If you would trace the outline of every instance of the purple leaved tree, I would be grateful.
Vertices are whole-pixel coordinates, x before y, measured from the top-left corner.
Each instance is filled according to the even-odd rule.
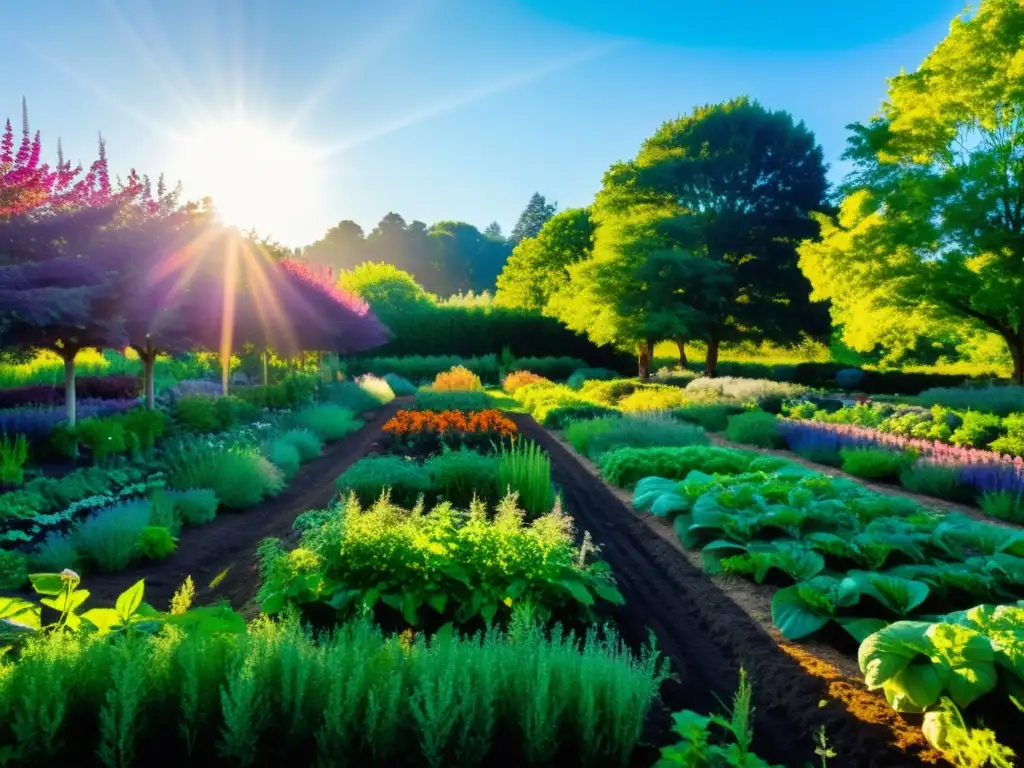
[[[86,208],[73,213],[53,214],[38,220],[23,217],[0,224],[0,347],[24,349],[51,349],[64,359],[67,417],[70,424],[76,423],[75,379],[75,356],[86,347],[120,347],[126,340],[119,310],[118,292],[114,275],[95,254],[93,246],[96,233],[115,216],[116,206]]]

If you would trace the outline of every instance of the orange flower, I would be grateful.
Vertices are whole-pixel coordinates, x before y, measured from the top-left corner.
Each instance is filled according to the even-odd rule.
[[[392,435],[402,435],[423,432],[443,434],[447,432],[478,433],[496,432],[503,436],[508,436],[517,432],[516,425],[499,411],[493,409],[469,414],[459,411],[434,412],[430,411],[398,411],[395,416],[383,425],[382,430]]]

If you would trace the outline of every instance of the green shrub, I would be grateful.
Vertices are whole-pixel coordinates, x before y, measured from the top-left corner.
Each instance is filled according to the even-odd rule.
[[[542,383],[535,383],[519,388],[514,395],[514,399],[523,405],[524,409],[539,423],[547,425],[549,415],[557,409],[572,406],[595,405],[580,394],[563,385]]]
[[[606,766],[626,764],[670,669],[656,650],[648,647],[636,657],[612,631],[554,637],[530,620],[518,618],[507,632],[493,627],[484,639],[466,633],[438,643],[419,633],[413,638],[387,635],[366,618],[315,636],[293,618],[277,622],[258,619],[240,634],[176,633],[173,643],[162,633],[130,632],[109,643],[84,634],[52,633],[33,640],[18,662],[6,667],[0,694],[0,739],[27,765],[101,766],[198,765],[210,762],[227,765],[338,765],[340,755],[352,766],[415,765],[551,765],[553,755],[578,755],[583,764]]]
[[[830,447],[814,446],[801,446],[793,450],[797,455],[808,461],[838,468],[842,466],[842,459],[839,450]]]
[[[395,396],[399,397],[414,396],[418,388],[407,379],[400,375],[395,373],[389,373],[384,376],[384,380],[387,382]]]
[[[498,469],[495,457],[478,453],[467,448],[463,447],[456,451],[445,449],[441,455],[431,458],[423,464],[431,479],[432,487],[445,499],[460,507],[468,506],[475,495],[484,500],[491,501],[498,496]]]
[[[581,404],[556,407],[548,411],[542,423],[549,428],[563,430],[573,421],[594,419],[617,414],[616,409],[594,404]]]
[[[134,440],[142,450],[148,454],[153,450],[158,439],[163,435],[166,428],[167,417],[162,411],[142,408],[134,408],[122,416],[125,431],[134,436]]]
[[[311,430],[305,429],[293,429],[282,434],[279,440],[291,445],[297,450],[301,462],[304,463],[311,461],[319,457],[322,453],[322,446],[320,440]]]
[[[956,445],[978,448],[985,448],[1002,434],[1002,421],[998,415],[969,411],[963,415],[963,422],[952,434],[949,441]]]
[[[57,532],[50,532],[33,551],[30,556],[30,562],[33,572],[39,572],[58,573],[65,569],[78,569],[79,555],[71,535],[64,534]]]
[[[1010,415],[1003,419],[1002,426],[1006,434],[991,442],[988,448],[993,451],[1014,456],[1024,456],[1024,412]]]
[[[713,378],[697,378],[686,385],[687,394],[715,394],[743,403],[757,404],[763,399],[771,397],[787,399],[798,397],[807,391],[807,387],[796,384],[761,379],[741,378],[726,376]]]
[[[233,395],[217,397],[214,401],[214,412],[217,419],[219,429],[229,429],[243,423],[249,422],[256,418],[257,412],[254,406]]]
[[[448,410],[467,411],[477,411],[486,410],[492,407],[491,401],[487,394],[482,392],[437,391],[429,389],[421,389],[416,394],[415,409],[420,410],[428,410],[438,412]]]
[[[603,368],[581,368],[574,371],[569,377],[566,384],[569,388],[576,390],[580,390],[587,381],[596,380],[605,381],[617,378],[616,372]]]
[[[175,552],[177,547],[177,542],[169,529],[163,526],[147,526],[143,531],[138,543],[138,549],[141,556],[146,559],[153,560],[161,560],[167,558]]]
[[[439,373],[450,369],[455,366],[465,367],[477,374],[481,380],[491,383],[498,383],[500,376],[500,367],[496,354],[483,355],[485,356],[466,358],[452,355],[444,356],[432,356],[412,355],[393,357],[360,358],[347,361],[346,366],[348,372],[353,375],[369,372],[379,375],[396,374],[412,382],[422,382],[432,380]]]
[[[562,357],[515,357],[515,368],[529,371],[551,380],[563,380],[568,378],[576,371],[585,367],[585,361],[577,358],[561,356]]]
[[[195,432],[204,433],[213,432],[220,428],[220,423],[215,406],[215,399],[209,395],[184,395],[175,402],[175,415],[177,419],[185,429]]]
[[[619,487],[629,488],[645,477],[656,476],[681,481],[692,471],[699,471],[711,474],[739,474],[747,471],[752,461],[760,457],[755,453],[709,446],[621,448],[607,452],[598,460],[602,475],[610,483]]]
[[[179,536],[182,524],[182,516],[175,499],[164,488],[158,488],[150,496],[150,515],[149,522],[151,526],[158,526],[167,528],[173,537]]]
[[[301,462],[300,454],[294,445],[278,438],[270,444],[267,450],[267,457],[281,472],[286,482],[290,482],[298,472]]]
[[[516,440],[510,448],[504,445],[500,446],[497,456],[497,479],[499,495],[511,491],[518,495],[519,505],[534,517],[549,513],[554,503],[554,492],[552,486],[550,456],[535,443]]]
[[[842,458],[842,470],[857,477],[867,479],[893,481],[898,480],[902,472],[910,467],[917,458],[913,455],[908,453],[869,448],[841,449],[840,454]]]
[[[276,410],[288,408],[291,406],[286,388],[281,384],[242,387],[234,389],[234,395],[255,408],[260,409],[266,408]]]
[[[589,456],[591,442],[596,436],[611,433],[621,418],[617,415],[585,420],[576,420],[567,425],[564,431],[564,437],[573,447],[576,452],[584,456]]]
[[[663,385],[655,385],[649,384],[618,400],[618,408],[627,413],[634,412],[659,411],[676,409],[688,404],[692,401],[681,388]]]
[[[730,404],[692,404],[677,409],[672,412],[673,417],[680,420],[693,423],[702,427],[708,432],[723,432],[728,426],[728,417],[743,413],[745,409],[741,406]]]
[[[595,458],[608,451],[621,447],[648,447],[702,445],[708,443],[703,428],[664,417],[625,416],[616,420],[609,431],[596,433],[589,442],[587,455]]]
[[[296,409],[310,405],[314,400],[320,386],[320,379],[318,374],[293,371],[287,374],[281,383],[285,390],[288,408]]]
[[[783,440],[777,429],[777,416],[756,410],[729,417],[724,437],[733,442],[767,448],[781,447]]]
[[[604,405],[611,406],[617,405],[620,400],[641,388],[641,384],[638,380],[629,378],[621,378],[608,380],[591,380],[584,383],[580,389],[580,395],[588,400]]]
[[[19,552],[0,549],[0,590],[16,590],[28,583],[28,560],[25,555]]]
[[[74,532],[72,537],[74,546],[82,559],[102,572],[112,572],[124,569],[139,557],[139,544],[144,531],[149,525],[151,507],[148,501],[134,501],[116,505],[86,519]]]
[[[218,505],[218,500],[215,492],[207,488],[193,488],[188,490],[168,492],[168,496],[173,499],[177,510],[184,524],[191,526],[198,526],[207,524],[215,518]]]
[[[275,495],[283,489],[285,483],[281,473],[272,463],[256,452],[238,449],[227,449],[200,444],[182,446],[167,455],[167,486],[182,491],[198,488],[212,489],[222,506],[231,509],[243,509],[254,506],[264,499]]]
[[[339,440],[363,427],[363,422],[355,417],[354,412],[336,404],[323,404],[298,411],[295,416],[295,423],[301,428],[310,430],[325,442],[331,442]]]
[[[905,488],[912,492],[961,503],[970,503],[974,496],[973,489],[961,483],[959,469],[948,466],[920,461],[900,471],[899,481]]]
[[[128,448],[123,421],[116,418],[90,418],[79,422],[76,427],[79,442],[91,451],[94,463],[100,465],[105,464],[110,457],[126,452]]]
[[[11,492],[0,494],[0,525],[6,521],[31,518],[52,508],[49,503],[41,493],[25,489],[20,489]]]
[[[1024,525],[1024,499],[1019,494],[1009,491],[996,491],[983,493],[979,500],[979,506],[984,513],[994,518]]]
[[[961,411],[976,411],[1006,416],[1019,412],[1024,412],[1024,386],[1008,386],[966,387],[949,387],[928,389],[920,393],[915,400],[918,404],[928,407],[940,405]]]
[[[362,504],[369,505],[379,499],[385,490],[390,489],[391,498],[396,505],[413,505],[419,496],[432,493],[434,488],[429,471],[419,463],[399,456],[369,456],[359,460],[350,466],[336,481],[337,490],[343,494],[355,493]]]

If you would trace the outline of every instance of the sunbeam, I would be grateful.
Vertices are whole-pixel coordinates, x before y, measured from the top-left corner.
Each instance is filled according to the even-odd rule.
[[[447,98],[439,102],[419,109],[394,120],[343,141],[318,149],[317,158],[324,159],[394,132],[417,124],[497,94],[518,88],[547,76],[566,70],[604,55],[625,45],[625,41],[612,41],[559,58],[542,65],[488,84],[477,87],[465,93]]]
[[[412,28],[415,22],[422,18],[442,4],[445,0],[424,0],[409,6],[402,12],[391,17],[388,24],[377,34],[367,38],[343,59],[331,66],[323,78],[309,93],[294,111],[286,126],[286,130],[292,130],[311,114],[324,100],[327,96],[345,83],[388,45]]]

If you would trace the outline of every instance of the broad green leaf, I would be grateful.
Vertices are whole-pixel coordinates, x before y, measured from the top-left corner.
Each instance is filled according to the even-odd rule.
[[[20,623],[27,624],[31,622],[30,615],[35,615],[35,624],[38,629],[38,608],[33,603],[18,598],[4,597],[0,597],[0,619],[9,619],[14,620]]]
[[[591,588],[598,598],[602,599],[617,605],[624,605],[625,601],[620,591],[612,584],[602,579],[595,579],[590,582]]]
[[[385,593],[380,595],[380,601],[392,608],[400,611],[403,603],[403,594]]]
[[[883,690],[889,703],[898,712],[919,713],[931,706],[937,701],[947,682],[947,678],[944,668],[933,664],[929,661],[924,660],[911,663],[883,685]]]
[[[505,596],[514,600],[519,599],[522,595],[529,583],[524,579],[513,579],[505,591]]]
[[[498,602],[492,598],[488,598],[483,601],[479,611],[480,614],[483,619],[488,625],[492,623],[496,614],[498,609]]]
[[[119,615],[126,621],[134,615],[141,605],[144,594],[144,580],[140,580],[123,592],[117,599],[115,604],[115,608]]]
[[[423,602],[419,595],[415,592],[404,592],[401,607],[401,611],[404,620],[414,627],[418,624],[418,610]]]
[[[860,668],[865,677],[865,682],[869,689],[877,689],[909,665],[916,655],[929,655],[932,645],[927,635],[931,623],[917,621],[898,621],[871,635],[861,643],[858,653],[858,660]]]
[[[285,598],[283,592],[278,591],[271,594],[260,603],[260,608],[263,613],[271,615],[279,612],[284,608],[285,602]]]
[[[87,622],[101,635],[109,633],[115,627],[122,624],[122,618],[115,609],[107,608],[94,608],[83,613],[80,618],[83,622]]]
[[[54,598],[44,598],[40,599],[40,603],[57,611],[62,613],[66,611],[74,611],[83,603],[87,600],[90,594],[87,590],[76,590],[70,593],[64,592]]]
[[[663,494],[674,493],[679,484],[677,481],[659,477],[654,476],[640,479],[635,486],[633,498],[633,505],[637,510],[649,511],[653,503]]]
[[[799,587],[795,585],[778,590],[773,597],[771,607],[773,621],[783,636],[790,640],[796,640],[811,634],[825,626],[832,617],[814,610],[800,597]]]
[[[60,594],[65,589],[65,583],[60,574],[52,573],[29,574],[30,582],[35,592],[41,595],[55,596]]]
[[[861,593],[868,595],[878,601],[892,612],[905,616],[926,600],[929,594],[929,587],[925,583],[880,573],[860,571],[853,571],[848,574],[849,578],[853,579]]]
[[[462,601],[456,612],[456,621],[460,623],[465,623],[477,615],[480,611],[482,599],[482,595],[479,590],[473,590],[466,599]]]
[[[368,609],[373,609],[380,597],[380,589],[373,587],[366,590],[363,594],[363,603]]]
[[[568,591],[577,602],[585,606],[590,606],[594,605],[594,599],[587,587],[581,581],[574,579],[561,579],[557,582]]]
[[[183,614],[166,616],[167,623],[185,627],[192,635],[209,636],[221,634],[241,635],[247,632],[245,620],[225,602],[217,605],[192,608]]]
[[[443,614],[447,605],[448,599],[447,593],[434,592],[427,597],[425,601],[428,605],[439,614]]]
[[[674,493],[665,493],[658,497],[650,507],[650,512],[654,515],[661,517],[670,517],[679,512],[689,509],[690,505],[687,499]]]
[[[846,631],[860,643],[871,635],[887,626],[890,623],[882,619],[868,618],[838,618],[837,621]]]

